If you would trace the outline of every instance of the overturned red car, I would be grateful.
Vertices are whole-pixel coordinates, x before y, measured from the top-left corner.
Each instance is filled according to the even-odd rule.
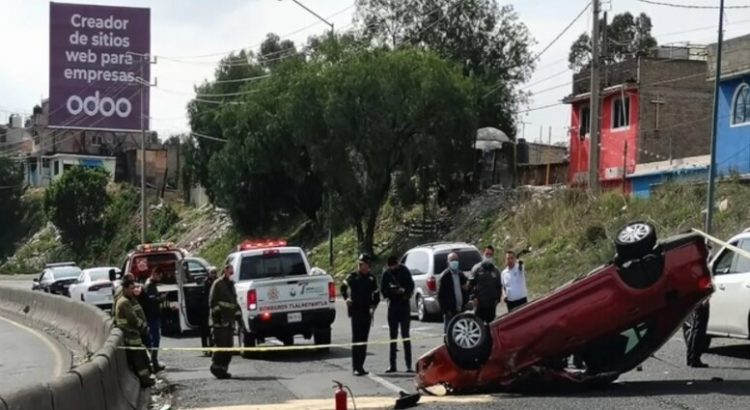
[[[694,234],[678,235],[657,243],[655,228],[647,222],[633,222],[619,230],[615,239],[616,255],[612,262],[574,280],[551,293],[487,324],[470,312],[458,315],[449,324],[444,344],[423,355],[418,361],[415,382],[419,390],[432,394],[508,391],[524,392],[529,386],[536,391],[545,386],[590,386],[610,383],[623,373],[633,369],[659,349],[680,327],[691,311],[713,292],[711,276],[707,266],[708,252],[703,238]],[[577,365],[573,368],[566,365],[571,355]]]

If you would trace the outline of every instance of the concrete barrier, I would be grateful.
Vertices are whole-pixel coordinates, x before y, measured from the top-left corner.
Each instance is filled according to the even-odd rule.
[[[20,289],[0,288],[0,312],[22,317],[38,327],[53,327],[85,349],[91,356],[90,360],[48,383],[43,383],[0,397],[0,410],[136,410],[142,392],[137,378],[128,367],[125,352],[116,348],[123,343],[121,330],[113,328],[111,318],[98,308],[71,300],[65,297]]]

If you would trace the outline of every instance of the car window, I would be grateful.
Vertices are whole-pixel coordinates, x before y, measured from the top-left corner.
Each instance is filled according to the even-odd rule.
[[[306,275],[307,272],[303,257],[300,253],[286,253],[271,252],[267,253],[242,257],[240,265],[239,280],[245,280],[283,276],[299,276]]]
[[[196,261],[191,261],[187,262],[188,269],[191,275],[200,274],[207,274],[207,270],[206,269],[203,265]]]
[[[469,271],[478,263],[482,261],[482,257],[478,250],[472,249],[464,249],[456,252],[459,257],[459,268],[463,271]],[[453,251],[445,251],[434,254],[435,273],[439,273],[448,268],[447,260],[447,256]]]
[[[735,273],[745,273],[750,272],[750,259],[747,258],[739,254],[735,254],[734,263],[732,270]],[[740,241],[740,242],[738,247],[746,251],[750,251],[750,239],[744,239]]]
[[[98,269],[89,272],[89,276],[91,281],[94,281],[109,280],[109,269]]]
[[[408,254],[406,258],[405,265],[412,273],[414,275],[419,275],[426,274],[429,269],[429,258],[427,253],[423,251],[415,251]]]
[[[727,274],[734,273],[732,268],[736,255],[733,251],[726,249],[719,257],[714,265],[714,275],[722,275]]]
[[[79,268],[69,267],[59,268],[54,271],[54,277],[57,279],[71,279],[76,278],[81,275],[81,271]]]

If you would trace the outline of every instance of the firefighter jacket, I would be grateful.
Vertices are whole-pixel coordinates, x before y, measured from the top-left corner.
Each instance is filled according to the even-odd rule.
[[[124,344],[127,346],[143,346],[143,336],[148,330],[145,315],[140,305],[135,298],[130,298],[125,296],[121,296],[116,305],[115,325],[122,330],[124,337]]]
[[[220,279],[215,280],[211,288],[209,300],[212,327],[233,327],[234,323],[241,314],[240,306],[237,302],[236,290],[233,281],[224,277]]]

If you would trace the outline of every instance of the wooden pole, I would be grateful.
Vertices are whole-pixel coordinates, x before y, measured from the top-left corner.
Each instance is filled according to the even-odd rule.
[[[622,181],[623,185],[622,189],[623,191],[623,195],[627,194],[626,188],[627,182],[626,178],[627,172],[627,156],[628,142],[626,139],[624,144],[623,165],[623,170]]]

